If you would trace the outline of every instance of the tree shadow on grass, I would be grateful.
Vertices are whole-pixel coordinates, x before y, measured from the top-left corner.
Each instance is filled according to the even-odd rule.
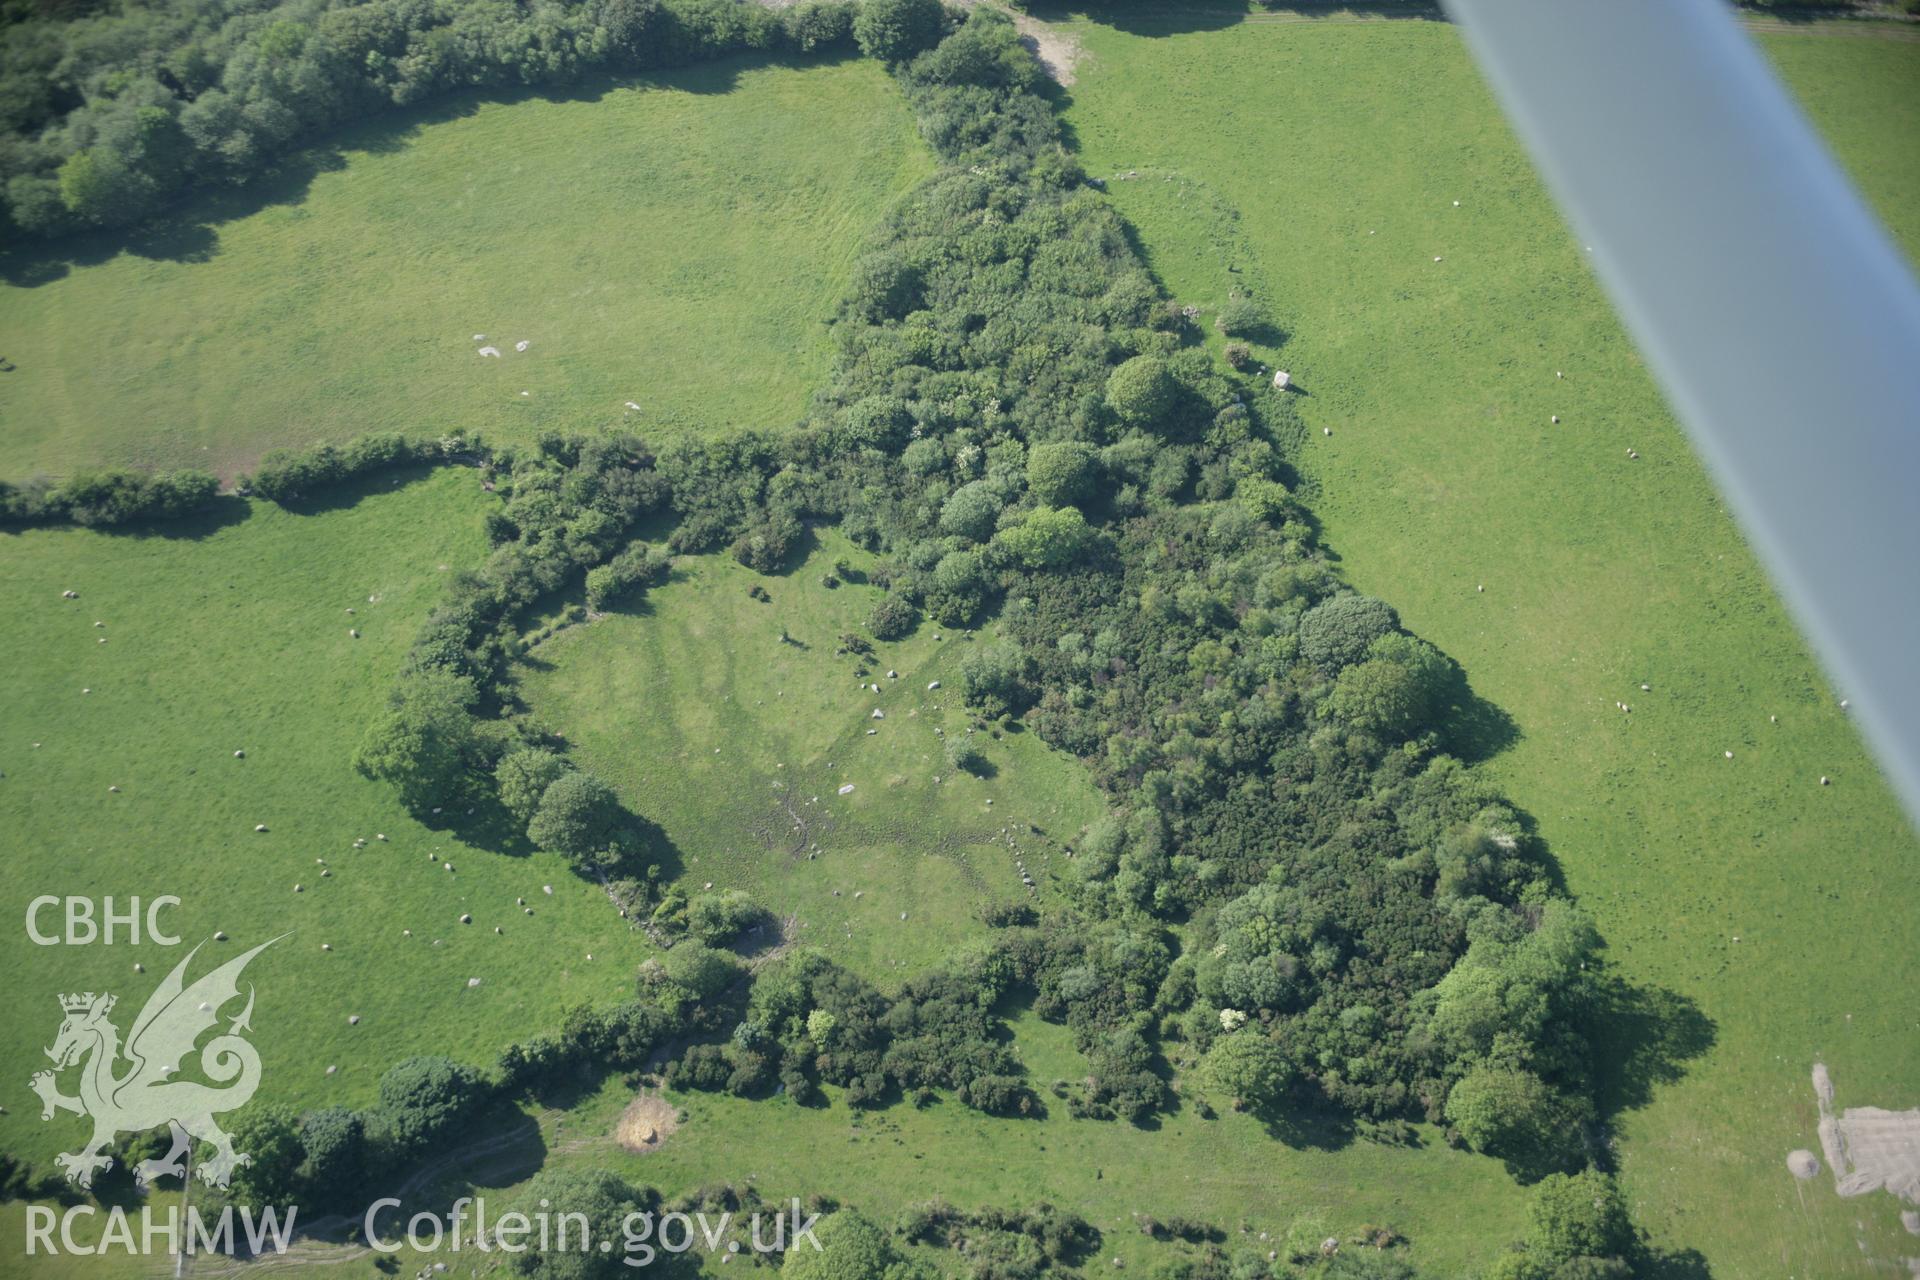
[[[1255,1113],[1270,1137],[1293,1149],[1335,1152],[1351,1146],[1356,1139],[1356,1128],[1352,1116],[1316,1098],[1305,1100],[1296,1095]]]
[[[1022,7],[1028,14],[1043,21],[1056,22],[1081,18],[1131,35],[1155,37],[1220,30],[1240,24],[1270,8],[1309,18],[1360,15],[1374,18],[1447,21],[1444,11],[1430,0],[1350,0],[1331,3],[1297,0],[1254,8],[1213,0],[1193,5],[1169,5],[1157,0],[1112,0],[1090,7],[1085,3],[1056,3],[1051,0],[1034,0]]]
[[[0,525],[0,536],[21,534],[35,528],[84,529],[118,538],[196,541],[246,521],[252,514],[251,504],[236,495],[221,494],[201,510],[180,517],[136,522],[120,525],[101,525],[83,526],[63,522],[51,525]]]
[[[448,1153],[408,1169],[388,1194],[401,1198],[401,1206],[382,1215],[381,1224],[390,1240],[401,1233],[390,1226],[423,1211],[446,1217],[457,1200],[488,1190],[498,1190],[517,1185],[544,1166],[550,1151],[537,1122],[514,1105],[500,1104],[463,1127],[462,1136],[469,1140]]]
[[[1450,693],[1451,707],[1444,721],[1443,737],[1448,751],[1465,763],[1474,764],[1486,761],[1516,745],[1524,737],[1518,724],[1504,709],[1475,693],[1463,668],[1456,663],[1457,679]]]
[[[1636,983],[1616,973],[1603,977],[1587,1031],[1594,1052],[1595,1096],[1603,1120],[1648,1105],[1657,1086],[1674,1083],[1685,1075],[1687,1064],[1705,1054],[1717,1041],[1717,1024],[1690,997],[1657,985]]]
[[[292,496],[275,503],[284,510],[299,516],[311,516],[352,508],[368,497],[393,492],[430,477],[440,466],[459,465],[454,463],[418,463],[379,469],[363,475],[328,485],[311,495]]]

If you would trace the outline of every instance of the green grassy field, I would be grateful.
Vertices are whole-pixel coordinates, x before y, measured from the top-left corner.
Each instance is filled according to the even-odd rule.
[[[1195,32],[1129,17],[1126,31],[1083,20],[1066,26],[1086,50],[1067,114],[1088,164],[1138,230],[1154,266],[1181,300],[1212,306],[1251,281],[1293,333],[1282,360],[1301,388],[1312,505],[1353,583],[1394,603],[1409,626],[1462,661],[1476,691],[1512,715],[1518,738],[1488,768],[1537,821],[1573,889],[1598,918],[1624,975],[1691,1000],[1714,1026],[1713,1048],[1620,1120],[1623,1172],[1639,1218],[1665,1246],[1699,1248],[1716,1276],[1869,1274],[1912,1249],[1888,1196],[1840,1202],[1828,1181],[1798,1185],[1783,1169],[1785,1152],[1814,1141],[1809,1063],[1826,1059],[1846,1105],[1920,1105],[1912,920],[1920,897],[1920,849],[1711,487],[1450,27],[1434,21],[1261,21]],[[1767,34],[1762,41],[1908,249],[1920,252],[1920,154],[1911,145],[1920,98],[1920,45],[1851,34]]]
[[[939,731],[965,733],[967,717],[958,702],[958,665],[973,637],[925,625],[907,641],[878,645],[861,681],[854,656],[835,656],[840,635],[864,629],[879,589],[851,582],[829,590],[821,581],[841,558],[858,572],[871,558],[830,532],[806,562],[780,578],[764,578],[722,555],[687,558],[636,614],[615,614],[562,633],[537,649],[522,689],[535,711],[569,739],[585,765],[613,783],[634,808],[662,826],[679,851],[690,887],[743,888],[792,921],[791,940],[828,950],[885,987],[944,958],[959,941],[983,929],[976,916],[983,904],[1025,898],[1015,859],[1024,859],[1042,895],[1069,866],[1062,847],[1105,810],[1083,767],[1024,733],[982,742],[994,772],[982,779],[948,768]],[[770,604],[746,595],[755,583],[767,588]]]
[[[8,875],[0,1021],[17,1031],[0,1046],[0,1147],[42,1163],[83,1136],[72,1123],[44,1124],[25,1085],[61,1020],[56,993],[88,989],[119,992],[129,1020],[165,970],[220,929],[194,966],[284,933],[247,971],[260,992],[254,1020],[265,1068],[260,1098],[301,1106],[366,1103],[381,1072],[407,1055],[433,1051],[488,1064],[505,1044],[555,1023],[565,1006],[629,991],[633,967],[651,950],[559,856],[511,856],[477,849],[407,817],[387,788],[354,775],[350,756],[418,627],[454,569],[480,558],[482,494],[473,471],[451,470],[323,514],[300,516],[257,504],[243,522],[182,537],[118,537],[68,529],[0,537],[0,650],[12,656],[0,688],[0,845]],[[183,899],[165,920],[182,946],[33,946],[23,931],[28,902],[41,894]],[[58,911],[40,921],[58,933]]]
[[[1151,1267],[1171,1251],[1142,1234],[1134,1215],[1193,1217],[1227,1231],[1229,1248],[1266,1253],[1298,1222],[1315,1222],[1313,1239],[1350,1235],[1366,1224],[1388,1225],[1410,1236],[1412,1257],[1441,1276],[1470,1275],[1524,1230],[1524,1201],[1497,1162],[1449,1149],[1431,1129],[1417,1150],[1361,1143],[1343,1146],[1286,1145],[1250,1116],[1229,1113],[1209,1122],[1186,1108],[1150,1128],[1071,1119],[1060,1105],[1039,1121],[995,1120],[946,1101],[922,1111],[904,1105],[863,1117],[839,1105],[807,1109],[780,1099],[760,1103],[707,1094],[670,1095],[689,1113],[686,1125],[655,1152],[633,1156],[607,1137],[628,1094],[611,1087],[567,1116],[547,1140],[556,1160],[614,1168],[636,1182],[687,1187],[748,1178],[770,1199],[792,1194],[791,1187],[815,1187],[886,1220],[904,1206],[940,1196],[962,1206],[1027,1205],[1044,1199],[1081,1213],[1103,1233],[1098,1269],[1117,1256],[1131,1269]],[[1015,1045],[1037,1083],[1078,1078],[1086,1069],[1066,1030],[1025,1014],[1014,1021]]]
[[[201,465],[230,475],[269,449],[378,429],[526,437],[540,430],[629,425],[655,438],[783,425],[797,418],[827,369],[824,326],[867,227],[930,163],[903,104],[880,68],[864,61],[797,67],[731,61],[632,83],[597,82],[566,96],[452,100],[343,134],[312,168],[268,188],[193,203],[182,215],[208,228],[126,250],[118,240],[61,247],[65,260],[4,258],[0,285],[0,351],[16,368],[0,376],[0,477],[15,478],[95,464]],[[482,359],[476,333],[504,354]]]

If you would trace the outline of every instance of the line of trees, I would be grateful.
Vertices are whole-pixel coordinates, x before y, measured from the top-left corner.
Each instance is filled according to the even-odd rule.
[[[148,473],[126,470],[80,471],[63,482],[41,479],[18,484],[0,481],[0,526],[16,527],[73,524],[89,527],[122,527],[178,520],[208,510],[219,496],[219,481],[211,474],[196,470]]]

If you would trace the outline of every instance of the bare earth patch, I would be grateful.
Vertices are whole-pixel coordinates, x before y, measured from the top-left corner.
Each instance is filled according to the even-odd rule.
[[[1833,1112],[1833,1086],[1825,1064],[1816,1063],[1811,1072],[1820,1112],[1819,1137],[1839,1195],[1849,1198],[1882,1189],[1911,1204],[1920,1204],[1920,1108],[1897,1112],[1875,1107],[1851,1108],[1837,1115]]]
[[[984,3],[999,9],[1011,19],[1020,35],[1022,44],[1033,54],[1046,75],[1064,87],[1074,84],[1076,66],[1085,54],[1078,38],[1057,27],[1021,12],[1005,8],[988,0],[960,0],[961,4],[970,7]],[[764,3],[778,3],[780,0],[760,0]]]
[[[658,1095],[644,1093],[636,1096],[622,1113],[615,1127],[615,1139],[623,1149],[639,1155],[657,1150],[678,1127],[678,1111]]]
[[[1084,52],[1078,37],[1028,15],[1016,13],[1011,15],[1024,45],[1033,53],[1045,73],[1059,84],[1070,87],[1075,81],[1075,69]]]
[[[1819,1110],[1818,1137],[1840,1197],[1856,1197],[1882,1189],[1910,1204],[1920,1204],[1920,1108],[1896,1112],[1876,1107],[1850,1108],[1838,1114],[1833,1110],[1834,1088],[1826,1064],[1815,1062],[1811,1075]],[[1789,1156],[1789,1167],[1797,1177],[1809,1177],[1808,1165],[1818,1166],[1809,1152],[1796,1152]],[[1902,1211],[1900,1221],[1909,1232],[1920,1236],[1920,1213]],[[1916,1279],[1920,1280],[1920,1257],[1901,1257],[1900,1261]]]

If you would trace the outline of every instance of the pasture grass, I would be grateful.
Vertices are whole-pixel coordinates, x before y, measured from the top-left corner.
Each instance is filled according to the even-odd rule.
[[[252,1023],[264,1070],[258,1099],[297,1107],[370,1102],[380,1073],[410,1054],[439,1053],[488,1066],[506,1044],[557,1024],[565,1007],[631,991],[633,969],[651,949],[560,856],[495,853],[407,817],[388,787],[356,776],[350,759],[419,626],[451,573],[482,558],[484,494],[474,471],[449,469],[407,484],[378,483],[349,505],[305,516],[254,503],[239,522],[163,536],[112,535],[82,530],[33,531],[0,537],[0,811],[7,983],[0,987],[0,1080],[6,1081],[0,1147],[42,1167],[86,1136],[76,1116],[44,1124],[26,1084],[60,1023],[59,992],[115,991],[123,1033],[167,970],[199,943],[193,977],[224,956],[283,934],[245,973],[258,992]],[[36,946],[25,935],[28,902],[41,895],[153,899],[168,893],[183,900],[161,920],[182,945]],[[41,928],[59,933],[59,911],[44,913]]]
[[[634,80],[596,80],[560,93],[455,97],[348,131],[262,185],[189,203],[170,232],[130,243],[122,236],[0,256],[0,352],[14,367],[0,376],[0,478],[107,464],[203,467],[230,476],[270,449],[382,430],[527,439],[543,430],[625,425],[654,439],[785,425],[798,417],[829,366],[825,325],[869,225],[932,164],[897,91],[878,66],[863,60],[791,65],[737,59]],[[479,358],[478,333],[504,355]]]
[[[1815,1144],[1809,1064],[1827,1061],[1846,1105],[1920,1105],[1914,916],[1920,897],[1920,847],[1645,370],[1451,26],[1421,20],[1308,22],[1069,24],[1087,52],[1066,113],[1090,173],[1104,176],[1157,271],[1179,299],[1213,308],[1238,286],[1270,297],[1291,340],[1261,350],[1295,375],[1307,430],[1297,458],[1326,538],[1355,586],[1393,602],[1408,625],[1462,662],[1477,692],[1512,716],[1512,742],[1486,768],[1536,820],[1571,888],[1598,919],[1620,973],[1682,1011],[1712,1046],[1670,1083],[1635,1077],[1633,1042],[1607,1045],[1607,1100],[1618,1109],[1623,1176],[1638,1218],[1665,1247],[1700,1249],[1714,1274],[1866,1274],[1911,1250],[1888,1196],[1840,1202],[1827,1179],[1800,1185],[1783,1168],[1787,1151]],[[1920,45],[1856,34],[1766,34],[1759,37],[1903,244],[1920,251],[1920,154],[1910,145],[1920,100]]]
[[[942,734],[965,735],[969,719],[959,700],[959,663],[981,636],[925,622],[906,640],[876,644],[872,659],[837,653],[841,635],[860,633],[881,590],[863,582],[873,557],[824,530],[803,560],[782,576],[764,577],[721,555],[681,558],[669,583],[651,591],[637,608],[563,631],[534,650],[521,690],[538,715],[565,735],[582,763],[612,782],[633,807],[661,826],[677,851],[687,888],[744,889],[788,920],[788,941],[819,947],[886,988],[944,959],[962,942],[985,931],[979,913],[989,902],[1045,901],[1070,868],[1066,847],[1105,807],[1082,766],[1025,733],[975,735],[992,767],[984,778],[949,768]],[[845,561],[856,580],[825,587],[835,561]],[[1036,883],[1030,896],[1018,872],[1022,860]],[[749,597],[753,585],[764,586],[770,601]]]
[[[1318,1222],[1315,1243],[1329,1234],[1347,1238],[1368,1223],[1398,1230],[1411,1240],[1408,1257],[1444,1276],[1473,1274],[1524,1231],[1524,1200],[1497,1162],[1452,1149],[1425,1127],[1415,1148],[1324,1141],[1314,1135],[1280,1134],[1250,1115],[1224,1112],[1210,1121],[1186,1107],[1147,1126],[1073,1119],[1047,1090],[1054,1080],[1077,1080],[1086,1069],[1067,1029],[1014,1010],[1012,1044],[1051,1107],[1043,1119],[1010,1120],[983,1116],[944,1098],[924,1110],[904,1104],[865,1114],[846,1109],[833,1089],[827,1107],[802,1107],[783,1097],[752,1102],[714,1094],[668,1093],[689,1120],[653,1153],[631,1155],[609,1139],[629,1095],[616,1081],[567,1115],[547,1138],[548,1161],[614,1169],[632,1181],[677,1189],[749,1180],[770,1200],[821,1191],[888,1223],[904,1207],[938,1197],[967,1208],[1027,1206],[1045,1200],[1082,1215],[1103,1233],[1102,1247],[1086,1269],[1110,1270],[1117,1256],[1129,1270],[1149,1271],[1174,1251],[1142,1234],[1137,1216],[1186,1217],[1224,1229],[1226,1249],[1266,1255],[1297,1222]]]

